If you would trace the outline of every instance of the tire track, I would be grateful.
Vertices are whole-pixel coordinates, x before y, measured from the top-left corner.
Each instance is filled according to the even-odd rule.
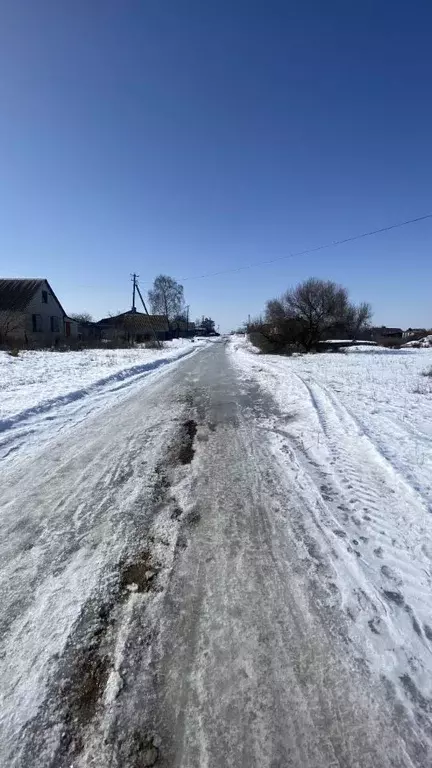
[[[347,612],[354,622],[366,623],[373,635],[397,644],[409,670],[411,683],[421,690],[425,682],[423,674],[429,667],[432,650],[428,623],[432,608],[431,590],[432,584],[430,559],[424,551],[424,541],[427,534],[423,521],[428,521],[422,500],[364,434],[357,421],[337,399],[319,384],[305,381],[296,374],[307,392],[323,436],[320,450],[305,449],[297,439],[296,446],[308,463],[311,480],[320,491],[322,502],[318,506],[320,516],[328,529],[331,520],[339,520],[333,533],[346,548],[346,554],[357,561],[349,566],[351,571],[357,571],[360,588],[352,587],[354,603],[347,605]],[[382,643],[378,642],[376,651],[382,654]],[[409,527],[409,537],[404,534],[405,526]],[[401,628],[405,631],[402,641],[400,635]],[[416,659],[413,670],[412,658]]]

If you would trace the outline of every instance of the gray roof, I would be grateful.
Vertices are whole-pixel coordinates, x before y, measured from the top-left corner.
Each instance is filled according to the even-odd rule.
[[[46,281],[42,279],[14,279],[0,279],[0,310],[24,311],[38,288]]]
[[[63,307],[46,279],[11,278],[7,279],[0,279],[0,311],[4,310],[13,311],[25,311],[29,303],[38,289],[44,287],[48,290],[57,303],[63,314],[66,315]]]

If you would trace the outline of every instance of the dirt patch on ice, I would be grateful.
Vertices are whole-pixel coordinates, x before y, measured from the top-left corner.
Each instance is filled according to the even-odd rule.
[[[153,564],[151,555],[148,551],[144,551],[136,556],[134,560],[126,563],[122,563],[120,567],[120,577],[119,584],[122,595],[125,596],[129,593],[134,592],[142,593],[150,590],[159,569],[157,565]]]
[[[95,713],[98,702],[104,690],[109,675],[109,659],[105,656],[100,656],[97,643],[85,650],[77,660],[71,676],[65,685],[62,692],[68,703],[65,719],[66,727],[62,735],[62,752],[66,751],[71,755],[82,749],[79,737],[74,736],[73,731],[77,731],[77,726],[84,725],[91,721]]]
[[[107,632],[112,625],[112,613],[115,603],[113,599],[112,601],[101,604],[91,624],[92,629],[84,645],[80,645],[79,637],[85,624],[90,618],[89,614],[92,608],[88,607],[85,611],[77,631],[69,640],[65,655],[65,664],[66,676],[59,682],[58,699],[63,702],[62,730],[57,758],[59,765],[63,765],[63,760],[69,760],[79,754],[83,749],[82,730],[94,717],[109,676],[110,666],[109,656],[101,649]]]
[[[63,672],[54,694],[51,698],[52,708],[51,716],[62,723],[60,741],[56,756],[56,766],[68,765],[81,753],[85,745],[85,729],[95,718],[99,709],[113,665],[112,646],[117,624],[119,619],[118,608],[130,598],[133,593],[145,593],[156,587],[159,565],[152,557],[149,549],[144,549],[129,558],[121,560],[118,564],[111,589],[110,597],[97,608],[92,600],[84,609],[79,623],[68,642],[62,665]],[[141,746],[134,751],[134,758],[127,765],[136,766],[153,765],[157,758],[155,747],[144,740]],[[54,712],[57,703],[61,701],[61,710]],[[147,761],[156,756],[153,762]]]
[[[148,738],[136,730],[128,739],[118,743],[116,749],[116,755],[119,765],[124,766],[128,766],[128,768],[150,768],[157,763],[159,756],[159,739],[156,737]]]
[[[170,484],[170,480],[168,474],[168,469],[167,462],[156,465],[155,470],[156,477],[153,489],[152,500],[153,505],[159,504],[165,500]]]
[[[178,458],[181,464],[185,465],[191,463],[195,453],[193,446],[194,441],[197,431],[197,425],[196,421],[192,419],[189,419],[183,423],[183,433]]]

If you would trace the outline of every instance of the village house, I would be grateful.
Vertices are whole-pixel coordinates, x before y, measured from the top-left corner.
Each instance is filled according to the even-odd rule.
[[[411,340],[419,339],[427,335],[428,331],[424,328],[409,328],[403,332],[403,338]]]
[[[167,318],[163,315],[149,315],[131,310],[115,316],[104,318],[93,325],[100,331],[100,339],[104,341],[114,341],[128,343],[141,343],[152,340],[155,334],[157,339],[162,341],[170,338],[170,331]]]
[[[42,346],[50,346],[76,338],[78,330],[78,324],[73,319],[68,317],[60,302],[46,279],[0,279],[0,343],[15,343]]]
[[[195,334],[196,326],[194,322],[180,319],[176,319],[170,322],[170,327],[171,335],[175,338],[184,338],[193,337]]]
[[[373,327],[367,327],[356,336],[357,339],[363,341],[374,341],[378,344],[391,340],[397,341],[398,340],[402,340],[403,332],[402,328],[382,326],[377,327],[371,326]]]

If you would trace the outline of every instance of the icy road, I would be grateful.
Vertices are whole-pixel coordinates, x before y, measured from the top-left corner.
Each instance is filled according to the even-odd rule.
[[[131,394],[42,443],[39,451],[16,458],[1,469],[0,764],[6,768],[128,768],[159,767],[207,768],[377,768],[432,765],[431,703],[431,517],[424,494],[395,470],[328,391],[275,364],[263,370],[249,354],[221,341],[204,347],[157,376],[143,381]],[[280,389],[288,378],[294,395],[281,406]],[[430,442],[424,433],[424,463],[430,459]]]

